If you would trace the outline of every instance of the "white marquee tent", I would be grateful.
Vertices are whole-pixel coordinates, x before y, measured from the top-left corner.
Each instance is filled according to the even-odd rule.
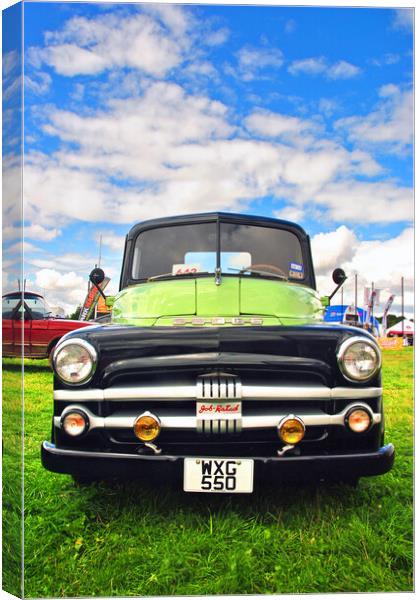
[[[414,335],[414,323],[406,319],[402,321],[387,329],[386,334],[387,336],[394,335],[402,335],[403,331],[403,322],[404,324],[404,335]]]

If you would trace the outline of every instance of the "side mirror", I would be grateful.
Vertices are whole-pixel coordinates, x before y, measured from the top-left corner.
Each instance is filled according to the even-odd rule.
[[[105,275],[104,271],[100,268],[94,268],[91,272],[89,276],[89,279],[93,285],[98,290],[105,301],[106,301],[106,297],[100,286],[100,284],[104,281],[105,277]]]
[[[329,297],[330,301],[336,293],[341,287],[344,283],[346,281],[347,277],[343,269],[339,268],[336,268],[333,272],[332,277],[335,284],[336,282],[336,287],[335,289]]]
[[[339,268],[337,268],[333,271],[332,278],[334,282],[334,283],[338,285],[342,285],[347,278],[347,277],[343,269]]]
[[[91,272],[89,276],[90,281],[91,281],[94,286],[97,287],[103,282],[105,278],[105,274],[103,270],[100,268],[94,268]]]

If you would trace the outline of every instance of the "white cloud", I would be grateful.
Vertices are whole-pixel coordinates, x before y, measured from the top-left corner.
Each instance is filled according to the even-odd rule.
[[[45,241],[50,241],[61,235],[61,230],[54,228],[48,229],[36,223],[22,227],[20,226],[10,226],[3,227],[3,239],[6,240],[24,238],[35,239]]]
[[[42,249],[30,243],[25,241],[21,242],[19,241],[14,244],[7,247],[6,251],[8,255],[13,254],[17,254],[22,252],[34,252],[38,253],[43,251]]]
[[[184,35],[188,22],[183,11],[178,7],[156,7],[153,12],[161,19],[162,25],[149,15],[141,14],[123,18],[116,15],[107,14],[94,19],[76,17],[67,21],[62,31],[46,33],[46,44],[44,48],[31,47],[28,52],[28,58],[31,64],[38,67],[44,62],[61,75],[72,76],[83,74],[97,74],[113,68],[129,68],[138,69],[152,76],[161,77],[174,67],[180,64],[189,46],[188,37]]]
[[[305,213],[303,209],[293,206],[287,206],[283,208],[274,212],[274,216],[280,219],[298,223],[302,221],[305,217]]]
[[[396,9],[395,12],[393,23],[394,28],[405,30],[409,33],[413,33],[414,23],[414,8],[402,8],[400,9]]]
[[[398,87],[394,84],[388,84],[381,86],[381,87],[378,92],[378,95],[383,98],[384,98],[397,95],[400,91]]]
[[[75,44],[60,44],[62,45],[52,46],[39,51],[39,56],[41,60],[53,68],[59,75],[70,76],[92,74],[97,74],[110,67],[111,63],[108,59],[92,51],[80,47]]]
[[[386,66],[395,64],[399,62],[401,57],[397,54],[391,53],[386,53],[386,54],[379,58],[372,58],[367,60],[368,64],[378,67]]]
[[[262,76],[262,72],[267,68],[272,68],[277,69],[281,67],[284,61],[283,54],[278,48],[258,48],[245,46],[236,54],[238,62],[237,71],[231,69],[231,74],[235,74],[245,81],[251,81]]]
[[[66,313],[72,312],[75,308],[83,302],[87,292],[87,277],[86,279],[78,275],[73,271],[65,272],[49,268],[45,268],[36,272],[32,287],[29,281],[27,286],[38,290],[45,295],[46,299],[50,306],[58,306],[63,308]]]
[[[332,79],[347,79],[352,78],[356,76],[361,72],[360,68],[347,62],[343,60],[333,64],[328,68],[327,72],[327,76]]]
[[[412,285],[414,273],[413,271],[414,255],[414,228],[407,228],[400,233],[397,237],[384,241],[380,240],[365,241],[361,242],[349,266],[352,270],[362,273],[367,281],[374,281],[377,288],[384,288],[393,285],[399,285],[402,276],[405,277],[407,285]]]
[[[322,114],[323,113],[329,117],[338,109],[339,105],[337,101],[330,98],[321,98],[319,101],[319,110]]]
[[[112,250],[118,253],[122,256],[124,248],[125,240],[125,236],[116,234],[112,231],[106,231],[96,236],[96,239],[99,243],[100,235],[102,236],[102,244],[108,247]]]
[[[32,78],[28,76],[24,76],[24,81],[25,93],[29,90],[38,95],[44,94],[49,91],[52,81],[52,79],[48,73],[42,72],[37,72]]]
[[[312,57],[293,61],[288,68],[289,73],[295,76],[303,73],[313,76],[322,74],[331,79],[348,79],[354,77],[360,73],[360,68],[347,62],[348,61],[341,60],[335,63],[329,64],[324,57]]]
[[[284,29],[285,33],[289,34],[294,33],[297,28],[297,24],[295,20],[293,19],[288,19],[285,24],[284,27]]]
[[[376,289],[382,290],[380,296],[380,304],[375,313],[380,314],[389,296],[395,294],[394,308],[398,313],[401,309],[401,276],[405,281],[405,314],[412,314],[414,307],[414,232],[412,227],[404,230],[397,236],[388,240],[360,240],[352,230],[342,226],[333,231],[316,235],[312,240],[312,250],[317,279],[317,285],[321,294],[330,294],[335,286],[332,281],[331,274],[334,268],[339,267],[344,268],[349,280],[343,286],[344,303],[354,302],[355,294],[355,273],[358,278],[358,305],[363,307],[363,293],[364,287],[370,287],[373,281]],[[336,304],[342,303],[338,293],[332,302]]]
[[[398,187],[389,182],[361,182],[349,181],[333,182],[329,183],[313,197],[315,203],[327,208],[327,217],[337,222],[356,223],[386,223],[411,221],[413,217],[413,193],[410,188]]]
[[[367,151],[357,150],[352,152],[323,136],[323,130],[317,122],[261,110],[255,111],[244,119],[244,124],[252,134],[230,125],[230,115],[226,106],[201,95],[189,95],[178,85],[160,82],[150,84],[139,97],[109,101],[109,108],[88,115],[78,114],[49,107],[44,130],[61,141],[61,149],[52,155],[28,154],[25,169],[25,196],[26,218],[35,223],[43,214],[43,226],[52,229],[72,219],[91,221],[103,220],[116,223],[127,223],[159,215],[194,212],[197,206],[202,210],[226,209],[239,210],[251,201],[269,194],[296,210],[318,203],[332,219],[354,222],[361,218],[371,222],[407,219],[411,201],[410,192],[392,183],[351,182],[354,175],[375,176],[381,173],[381,168]]]
[[[293,75],[297,75],[301,73],[305,73],[311,75],[316,75],[324,72],[327,68],[326,60],[322,57],[313,57],[304,59],[296,60],[291,63],[288,68],[289,73]]]
[[[382,99],[378,104],[375,110],[364,116],[353,116],[338,120],[335,124],[336,129],[346,132],[350,141],[366,146],[380,145],[382,152],[392,153],[401,152],[411,145],[413,138],[413,96],[411,91],[402,91],[392,84],[380,87],[379,94]]]
[[[230,31],[227,27],[222,27],[222,28],[211,31],[205,34],[203,38],[203,43],[209,46],[216,46],[221,45],[226,42],[230,35]]]
[[[346,226],[342,225],[335,230],[327,233],[321,233],[314,236],[312,240],[312,252],[315,268],[317,273],[325,275],[330,273],[336,267],[351,261],[357,250],[358,241],[355,233]]]
[[[305,132],[319,132],[320,128],[319,124],[308,120],[304,120],[288,115],[267,111],[257,110],[250,115],[245,119],[244,123],[248,130],[263,136],[276,138],[276,137],[292,135],[292,136],[301,135]]]

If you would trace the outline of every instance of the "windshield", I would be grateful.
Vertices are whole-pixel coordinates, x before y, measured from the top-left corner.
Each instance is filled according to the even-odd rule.
[[[206,273],[214,274],[218,264],[218,247],[217,222],[170,226],[143,231],[137,238],[134,250],[132,269],[132,277],[137,280],[160,276],[173,276]],[[232,275],[242,272],[244,276],[268,276],[299,281],[305,279],[305,273],[300,242],[295,234],[287,230],[254,225],[226,223],[222,222],[220,226],[220,268],[222,273]]]
[[[27,307],[31,310],[31,314],[33,319],[43,319],[51,314],[51,310],[43,297],[25,297],[25,303]]]

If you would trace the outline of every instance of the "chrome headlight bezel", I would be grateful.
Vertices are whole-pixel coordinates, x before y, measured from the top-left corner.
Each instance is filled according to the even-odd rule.
[[[57,345],[53,353],[52,362],[55,374],[64,384],[72,386],[80,386],[90,382],[95,373],[98,360],[98,355],[96,350],[92,344],[81,338],[70,338],[65,340]],[[70,345],[79,346],[83,348],[89,355],[91,362],[90,370],[80,381],[70,381],[61,375],[57,366],[57,361],[61,351]]]
[[[340,371],[346,380],[353,383],[364,383],[372,379],[379,371],[381,367],[381,353],[377,343],[367,337],[355,336],[345,340],[339,347],[337,353],[337,360]],[[362,343],[370,347],[374,351],[376,358],[376,363],[375,367],[368,375],[361,377],[354,377],[346,370],[345,358],[346,354],[350,347],[358,343]]]

